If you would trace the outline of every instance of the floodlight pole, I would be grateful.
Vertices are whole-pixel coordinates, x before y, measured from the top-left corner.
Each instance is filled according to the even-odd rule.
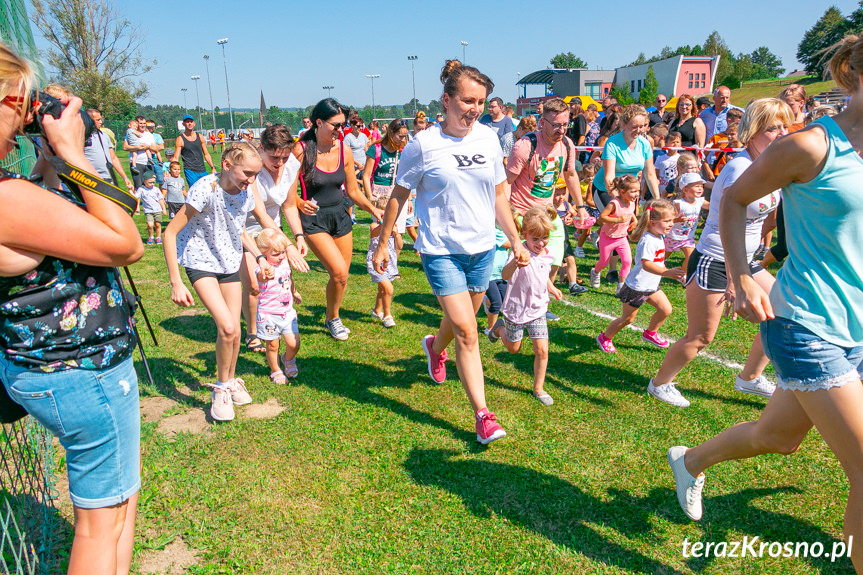
[[[231,132],[234,132],[234,128],[233,115],[230,96],[228,77],[226,62],[225,48],[225,44],[228,42],[228,38],[224,38],[217,40],[217,44],[222,45],[223,55],[223,60],[225,72],[226,82],[227,97],[228,101],[229,109]]]
[[[212,95],[212,91],[210,78],[208,64],[209,56],[205,54],[203,56],[205,63],[208,81],[208,86],[210,98],[212,117],[213,127],[214,132],[216,128],[216,124],[214,108]]]
[[[413,97],[414,110],[415,118],[417,113],[417,104],[415,86],[415,74],[414,67],[415,61],[419,58],[415,56],[407,56],[408,60],[411,62],[412,72]]]
[[[203,129],[203,123],[201,117],[200,103],[199,99],[198,80],[200,80],[200,75],[193,75],[190,77],[195,83],[196,92],[197,112],[196,116],[198,120],[202,122],[201,126]]]

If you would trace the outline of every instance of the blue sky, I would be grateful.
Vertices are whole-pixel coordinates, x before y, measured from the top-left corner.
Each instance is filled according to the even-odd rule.
[[[422,102],[439,98],[441,87],[438,78],[444,59],[463,56],[460,41],[468,41],[465,60],[490,76],[496,84],[495,94],[509,101],[515,100],[517,77],[546,67],[553,54],[571,51],[588,62],[590,67],[613,68],[633,61],[641,51],[649,57],[659,52],[664,45],[700,44],[715,28],[734,52],[749,52],[764,44],[781,57],[788,72],[799,66],[795,56],[799,40],[823,13],[828,4],[818,2],[730,0],[712,3],[655,3],[624,0],[595,5],[593,13],[586,11],[584,2],[570,3],[556,12],[534,10],[549,3],[437,0],[416,11],[409,2],[284,1],[260,0],[243,2],[150,0],[144,4],[116,3],[119,11],[146,31],[145,56],[158,61],[157,67],[143,77],[151,85],[146,104],[183,104],[182,88],[186,88],[188,107],[195,107],[195,84],[189,76],[200,73],[199,88],[202,108],[210,105],[203,54],[208,54],[214,105],[227,109],[225,74],[219,38],[229,37],[226,51],[231,100],[233,107],[258,107],[262,89],[268,106],[290,107],[311,105],[326,95],[323,85],[333,85],[332,95],[346,105],[360,106],[372,103],[371,82],[365,74],[380,74],[373,84],[377,104],[405,104],[412,96],[411,68],[407,55],[416,55],[416,97]],[[858,7],[855,0],[834,1],[845,16]],[[536,88],[527,95],[540,95]]]

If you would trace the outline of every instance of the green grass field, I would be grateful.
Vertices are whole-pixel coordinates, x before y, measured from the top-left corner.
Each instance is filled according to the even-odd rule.
[[[238,408],[236,421],[193,432],[163,433],[166,420],[193,419],[209,408],[209,393],[201,384],[215,380],[215,326],[199,302],[189,311],[173,306],[161,248],[151,248],[131,269],[160,342],[157,348],[143,335],[156,386],[146,383],[141,362],[137,361],[144,404],[160,402],[168,407],[142,425],[143,474],[134,565],[139,572],[154,572],[153,557],[184,566],[180,572],[199,574],[232,573],[549,573],[852,573],[850,560],[790,558],[684,558],[683,542],[733,542],[757,535],[762,542],[821,542],[829,550],[840,535],[848,484],[839,465],[818,435],[812,432],[794,457],[769,456],[718,465],[707,476],[704,520],[693,524],[679,510],[665,454],[670,445],[699,443],[736,422],[757,418],[766,400],[733,391],[734,370],[701,357],[679,375],[680,389],[694,404],[688,409],[673,408],[647,396],[644,389],[665,353],[642,342],[637,332],[625,331],[614,340],[620,352],[611,357],[598,350],[594,338],[607,323],[590,312],[618,313],[620,308],[609,284],[582,297],[550,304],[562,321],[552,324],[547,388],[556,404],[546,409],[530,396],[533,358],[529,348],[516,356],[482,338],[480,343],[489,405],[510,435],[486,448],[476,443],[472,414],[451,361],[448,381],[438,386],[429,380],[419,339],[435,330],[442,315],[425,279],[417,254],[407,247],[402,253],[394,306],[397,327],[387,331],[369,315],[376,291],[365,271],[368,219],[363,211],[354,232],[354,258],[341,317],[353,333],[346,343],[331,340],[323,325],[325,271],[312,256],[310,273],[295,275],[305,301],[298,308],[302,345],[297,362],[302,373],[292,386],[273,386],[263,355],[242,351],[237,366],[256,403]],[[742,363],[757,328],[742,322],[724,321],[710,352],[728,360]],[[672,338],[684,334],[686,322],[682,286],[662,281],[676,311],[662,331]],[[253,419],[249,409],[269,401],[286,408],[274,418]],[[596,259],[596,251],[587,243],[587,259],[579,260],[582,279]]]

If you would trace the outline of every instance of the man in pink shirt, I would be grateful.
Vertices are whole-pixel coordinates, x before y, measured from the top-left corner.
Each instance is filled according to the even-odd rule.
[[[533,207],[552,206],[555,184],[561,176],[564,180],[571,203],[576,209],[578,218],[582,220],[588,217],[581,194],[580,183],[575,167],[576,151],[572,142],[565,134],[569,121],[569,107],[562,99],[556,98],[545,102],[539,128],[536,132],[527,134],[515,143],[506,165],[507,181],[511,187],[510,203],[520,215]],[[555,229],[551,233],[548,248],[554,257],[551,275],[553,280],[564,256],[565,232],[562,221],[557,217]],[[588,288],[576,285],[569,290],[574,295],[585,292]]]

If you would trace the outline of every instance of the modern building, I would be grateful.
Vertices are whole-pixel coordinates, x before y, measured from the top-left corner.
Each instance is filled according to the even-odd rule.
[[[517,114],[522,115],[536,110],[536,105],[541,101],[555,97],[580,96],[589,96],[595,100],[600,100],[609,93],[615,84],[629,91],[632,97],[637,98],[644,87],[648,68],[652,66],[659,86],[658,91],[665,94],[670,98],[682,94],[700,95],[712,92],[720,56],[676,56],[647,64],[621,67],[611,70],[567,69],[551,69],[541,70],[528,74],[516,84],[522,86],[523,97],[517,100]],[[526,98],[526,86],[539,84],[545,86],[545,96]]]

